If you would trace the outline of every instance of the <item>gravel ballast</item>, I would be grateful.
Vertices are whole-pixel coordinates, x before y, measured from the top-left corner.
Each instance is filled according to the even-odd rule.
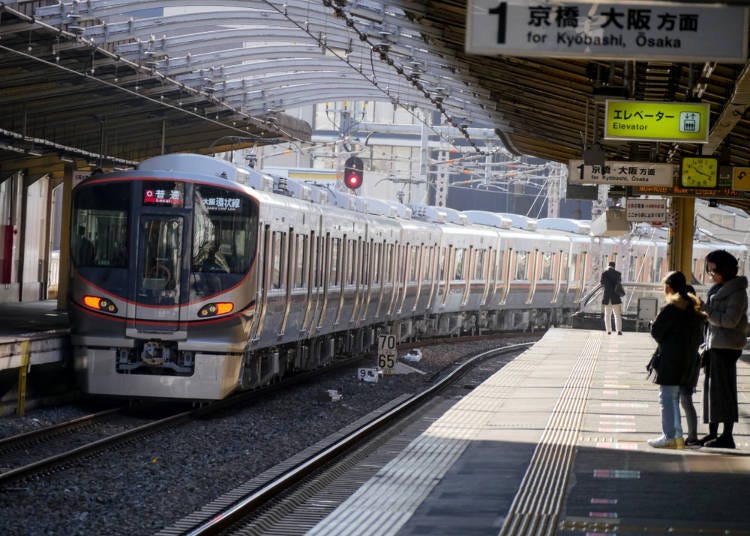
[[[419,392],[426,387],[425,379],[463,356],[522,340],[489,339],[424,347],[422,361],[409,365],[424,372],[387,377],[375,384],[359,382],[356,367],[332,372],[318,380],[280,391],[251,406],[166,431],[114,451],[79,461],[73,466],[38,480],[12,483],[0,490],[0,535],[81,535],[120,534],[133,536],[154,534],[228,491],[403,394]],[[72,406],[34,410],[22,418],[0,417],[0,438],[87,414],[85,407]],[[343,395],[335,402],[327,395],[330,389]]]

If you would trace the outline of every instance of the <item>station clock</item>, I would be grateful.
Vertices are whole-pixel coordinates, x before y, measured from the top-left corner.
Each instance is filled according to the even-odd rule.
[[[711,157],[683,157],[681,162],[680,179],[680,185],[685,188],[716,188],[718,175],[718,159]]]

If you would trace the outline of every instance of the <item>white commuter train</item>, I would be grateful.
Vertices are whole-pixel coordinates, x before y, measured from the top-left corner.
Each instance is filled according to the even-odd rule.
[[[391,332],[400,340],[490,329],[536,328],[566,322],[598,282],[601,266],[616,258],[631,300],[640,295],[659,295],[666,268],[665,240],[644,237],[627,240],[591,238],[587,223],[570,220],[532,220],[518,216],[401,205],[284,181],[207,156],[175,153],[146,160],[135,169],[89,177],[73,190],[70,292],[72,339],[76,372],[83,391],[89,394],[205,400],[222,399],[234,391],[255,388],[293,372],[327,365],[338,355],[371,350],[380,333]],[[730,249],[745,262],[748,250],[744,246],[695,244],[695,276],[702,277],[704,254],[717,247]]]

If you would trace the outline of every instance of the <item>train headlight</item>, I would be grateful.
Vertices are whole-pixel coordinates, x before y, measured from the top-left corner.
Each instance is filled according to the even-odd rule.
[[[108,299],[95,296],[86,295],[83,299],[83,303],[88,307],[95,310],[110,313],[117,313],[118,311],[117,307]]]
[[[232,312],[234,307],[233,303],[227,302],[219,302],[206,305],[199,310],[198,316],[202,318],[212,317],[226,314]]]

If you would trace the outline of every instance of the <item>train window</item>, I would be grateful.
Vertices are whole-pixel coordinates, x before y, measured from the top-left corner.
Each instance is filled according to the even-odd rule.
[[[339,283],[339,266],[340,244],[340,238],[331,238],[329,274],[329,286],[337,286]]]
[[[94,184],[77,189],[73,202],[71,242],[71,254],[76,267],[89,266],[126,268],[128,264],[129,255],[128,224],[128,215],[130,208],[130,185],[124,182],[120,183]]]
[[[465,250],[462,248],[456,248],[454,255],[454,261],[455,273],[453,279],[456,280],[464,280],[464,262]]]
[[[476,257],[474,275],[474,279],[479,280],[484,279],[484,270],[486,250],[478,250],[476,253]]]
[[[418,246],[412,246],[408,247],[409,251],[409,259],[408,274],[407,278],[408,282],[417,282],[418,251]]]
[[[284,245],[285,245],[286,234],[278,231],[272,233],[271,256],[271,288],[276,289],[282,288],[283,276],[283,268],[282,261]]]
[[[541,271],[539,279],[542,280],[552,280],[553,258],[553,254],[549,252],[543,252],[541,260]]]
[[[429,282],[431,279],[431,274],[432,268],[434,261],[435,250],[434,246],[428,246],[423,248],[424,262],[424,267],[421,274],[421,280],[424,282]]]
[[[316,249],[314,275],[314,286],[320,289],[323,285],[323,281],[324,273],[323,268],[326,256],[326,252],[325,250],[327,237],[318,236],[316,239]]]
[[[627,271],[624,275],[624,279],[632,281],[638,281],[638,256],[632,255],[629,259],[628,268],[627,266]]]
[[[356,284],[357,274],[358,270],[357,269],[359,261],[359,251],[357,246],[358,242],[353,239],[349,241],[349,249],[347,265],[348,275],[348,283],[352,285]]]
[[[514,279],[517,280],[526,280],[527,278],[528,268],[529,252],[523,251],[517,251],[516,254],[515,274]]]
[[[562,281],[567,281],[569,276],[568,253],[561,253],[561,258],[560,263],[561,271],[558,278]]]
[[[661,282],[664,270],[664,259],[662,256],[658,256],[656,260],[656,264],[654,276],[653,281],[656,282]]]
[[[308,237],[303,235],[296,235],[295,240],[296,244],[295,251],[294,281],[294,288],[304,288],[304,267],[307,261],[308,249]]]
[[[141,302],[145,303],[162,305],[175,304],[179,302],[180,269],[182,262],[182,231],[183,221],[181,217],[153,216],[144,216],[141,223],[141,251],[139,256],[140,262],[138,285],[137,291]]]

